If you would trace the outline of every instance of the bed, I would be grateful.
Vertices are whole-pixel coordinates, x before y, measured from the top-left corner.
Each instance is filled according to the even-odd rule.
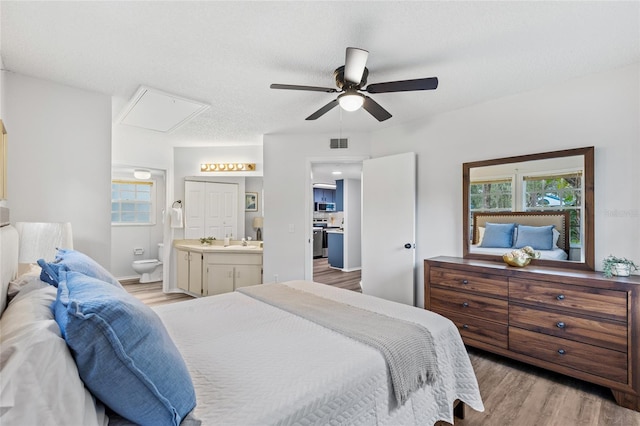
[[[140,424],[229,425],[302,424],[429,425],[441,420],[454,423],[454,406],[484,410],[475,374],[457,329],[448,319],[432,312],[312,282],[300,281],[262,285],[236,292],[149,308],[127,293],[108,272],[77,251],[67,250],[54,262],[43,262],[17,278],[17,239],[13,227],[0,227],[0,250],[3,293],[10,300],[0,319],[2,346],[1,369],[0,421],[4,424],[54,424],[111,425],[130,424],[131,416]],[[401,398],[392,362],[384,352],[315,320],[302,318],[298,312],[310,309],[290,301],[297,298],[339,305],[335,316],[354,309],[366,319],[375,315],[404,330],[408,324],[432,340],[434,370],[427,381]],[[108,348],[126,353],[114,362],[135,364],[137,382],[117,376],[131,366],[107,364],[113,360],[92,359],[90,374],[86,373],[85,359],[101,351],[101,332],[91,330],[90,319],[98,316],[92,309],[115,297],[118,302],[109,306],[114,312],[101,314],[99,326],[110,331],[123,327]],[[94,386],[94,374],[109,382],[107,392]],[[84,333],[91,340],[78,348],[75,339]],[[83,292],[96,291],[97,299],[83,299]],[[111,409],[121,403],[130,405],[118,414]],[[154,386],[139,387],[139,381],[151,378]],[[58,278],[57,289],[45,281]],[[165,417],[152,420],[144,415]]]
[[[473,214],[473,222],[472,237],[469,253],[501,256],[515,248],[520,248],[527,244],[540,253],[540,259],[553,260],[567,260],[569,256],[569,213],[565,211],[550,211],[546,212],[515,212],[485,213],[477,212]],[[498,228],[502,231],[507,231],[506,225],[513,225],[510,233],[500,234],[508,237],[493,239],[488,243],[484,236],[488,227]],[[523,230],[530,233],[524,235]]]

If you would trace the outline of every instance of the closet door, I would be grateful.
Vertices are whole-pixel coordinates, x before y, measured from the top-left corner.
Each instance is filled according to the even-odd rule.
[[[205,236],[205,182],[185,181],[185,205],[184,209],[185,231],[185,239],[198,239]]]
[[[207,183],[205,189],[205,214],[204,223],[205,233],[207,237],[214,237],[217,239],[224,239],[225,236],[233,236],[233,240],[241,238],[237,233],[238,213],[238,185],[234,184],[211,183]]]

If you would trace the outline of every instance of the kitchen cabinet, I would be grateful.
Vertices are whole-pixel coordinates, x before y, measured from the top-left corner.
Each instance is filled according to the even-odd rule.
[[[203,256],[201,252],[198,252],[181,249],[177,249],[176,253],[177,267],[177,277],[178,287],[183,290],[193,294],[202,295],[202,260]]]
[[[235,254],[231,253],[206,253],[204,266],[205,274],[204,291],[207,296],[235,291],[237,288],[260,284],[262,283],[262,253]]]
[[[335,203],[336,195],[336,190],[332,189],[318,188],[314,188],[314,202],[322,202]]]
[[[344,236],[342,232],[328,231],[328,261],[330,266],[336,268],[342,269],[344,266],[344,243],[343,245]]]
[[[344,211],[344,180],[337,180],[336,183],[336,190],[335,199],[336,207],[336,211]]]

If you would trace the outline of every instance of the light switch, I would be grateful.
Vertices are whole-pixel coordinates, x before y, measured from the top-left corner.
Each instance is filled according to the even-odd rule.
[[[289,224],[289,233],[293,233],[295,232],[295,228],[294,224]]]

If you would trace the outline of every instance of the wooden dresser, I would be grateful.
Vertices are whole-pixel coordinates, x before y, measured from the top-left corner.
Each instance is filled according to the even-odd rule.
[[[619,405],[640,412],[640,276],[607,279],[599,272],[532,266],[514,268],[502,263],[449,257],[438,257],[424,261],[424,281],[425,307],[450,319],[457,325],[465,344],[610,388]]]

